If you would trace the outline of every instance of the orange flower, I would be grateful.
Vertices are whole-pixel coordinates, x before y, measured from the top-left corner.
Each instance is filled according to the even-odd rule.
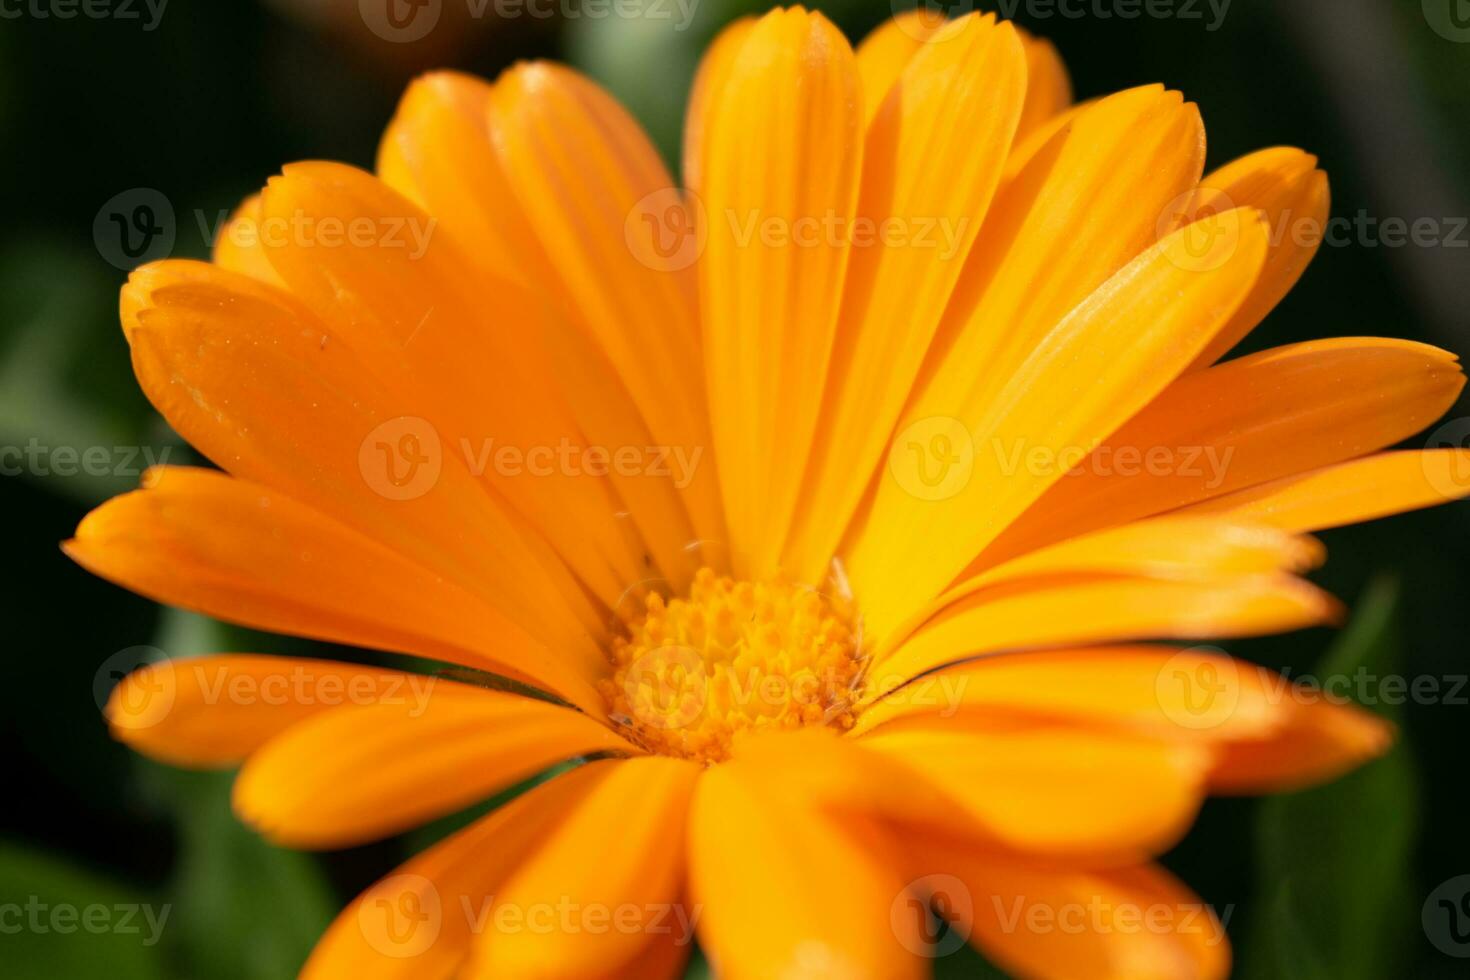
[[[1195,106],[1154,85],[1071,107],[1067,75],[1050,47],[991,17],[894,20],[854,51],[823,17],[793,8],[731,26],[706,56],[691,97],[681,193],[634,122],[595,84],[554,64],[520,64],[491,85],[444,73],[414,83],[382,143],[377,177],[336,163],[294,164],[245,204],[221,237],[213,263],[166,261],[137,271],[122,293],[122,318],[140,384],[173,427],[227,472],[166,467],[85,518],[66,550],[88,569],[156,599],[259,628],[432,658],[508,679],[491,684],[343,664],[230,654],[154,665],[127,678],[107,708],[117,737],[174,764],[242,767],[234,797],[241,817],[285,845],[336,848],[378,838],[463,807],[569,758],[580,763],[419,856],[345,910],[304,969],[308,977],[676,977],[697,934],[722,977],[923,977],[929,903],[1007,970],[1041,977],[1223,977],[1230,957],[1219,921],[1151,860],[1186,831],[1204,794],[1271,791],[1325,780],[1383,751],[1391,733],[1362,710],[1305,698],[1278,676],[1210,651],[1119,643],[1266,634],[1330,620],[1334,603],[1296,575],[1321,558],[1307,532],[1431,504],[1469,492],[1464,451],[1381,452],[1444,413],[1464,384],[1454,356],[1413,342],[1358,337],[1298,344],[1215,364],[1295,283],[1316,245],[1281,228],[1326,218],[1326,178],[1300,150],[1266,149],[1201,179],[1205,136]]]

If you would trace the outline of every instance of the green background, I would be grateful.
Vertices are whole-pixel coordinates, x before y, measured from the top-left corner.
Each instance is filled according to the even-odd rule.
[[[666,19],[487,19],[410,46],[377,43],[358,17],[356,2],[173,0],[151,32],[139,20],[37,17],[12,0],[0,5],[0,177],[0,446],[172,446],[170,462],[189,460],[134,386],[114,307],[123,276],[95,246],[92,223],[110,197],[133,188],[157,188],[176,212],[174,255],[205,255],[196,213],[213,221],[289,160],[328,157],[370,167],[377,138],[407,80],[424,68],[447,64],[491,75],[520,57],[571,60],[622,96],[673,158],[687,85],[700,51],[720,25],[757,4],[703,0],[685,31]],[[449,825],[347,852],[306,856],[272,849],[238,826],[228,812],[228,777],[175,772],[139,759],[108,739],[94,697],[94,676],[113,652],[147,643],[174,655],[212,649],[311,650],[304,642],[241,633],[159,608],[81,572],[56,549],[88,508],[135,483],[134,477],[27,475],[0,479],[9,569],[0,598],[11,638],[0,688],[7,802],[0,810],[0,902],[169,905],[170,916],[156,945],[130,934],[0,933],[0,972],[9,977],[272,978],[291,975],[337,907]],[[1319,154],[1333,181],[1334,215],[1448,219],[1470,213],[1470,47],[1430,28],[1431,15],[1463,0],[1234,0],[1215,31],[1207,4],[1198,20],[1045,16],[1048,5],[1022,5],[1017,20],[1058,43],[1082,98],[1160,80],[1200,103],[1210,138],[1211,167],[1258,147],[1288,142]],[[1331,787],[1268,801],[1215,800],[1167,862],[1219,909],[1229,909],[1240,975],[1287,977],[1465,976],[1466,963],[1434,948],[1420,924],[1420,908],[1437,884],[1470,871],[1470,839],[1461,803],[1470,707],[1435,702],[1393,709],[1404,737],[1391,755]],[[1460,505],[1325,534],[1331,560],[1315,579],[1355,607],[1353,626],[1230,645],[1233,651],[1293,673],[1370,671],[1447,679],[1470,672],[1464,637],[1470,634],[1470,508]],[[1254,348],[1327,335],[1383,334],[1470,351],[1470,248],[1354,245],[1324,248],[1299,286],[1247,343]],[[856,38],[890,15],[887,5],[853,1],[818,5]],[[938,962],[940,976],[989,976],[986,965],[966,951]]]

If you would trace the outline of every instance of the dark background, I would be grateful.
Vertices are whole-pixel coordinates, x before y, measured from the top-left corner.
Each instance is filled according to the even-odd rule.
[[[204,255],[214,221],[289,160],[326,157],[371,167],[377,138],[407,80],[421,69],[449,64],[492,76],[515,59],[547,56],[574,62],[627,101],[672,159],[688,82],[701,49],[722,23],[763,4],[700,0],[692,23],[589,16],[455,18],[467,0],[447,0],[440,27],[418,44],[386,44],[366,29],[355,0],[171,0],[158,22],[135,0],[136,17],[37,17],[31,0],[0,0],[0,218],[0,446],[170,448],[169,462],[190,460],[136,390],[116,315],[117,249],[94,239],[94,219],[114,195],[152,187],[173,209],[174,255]],[[5,798],[0,814],[0,902],[170,906],[158,944],[115,930],[103,935],[0,932],[0,973],[14,977],[270,978],[291,975],[330,916],[346,899],[444,828],[346,853],[306,857],[266,847],[229,817],[227,776],[176,773],[138,759],[107,738],[93,683],[115,652],[147,643],[174,655],[212,649],[303,650],[305,643],[232,631],[154,605],[83,573],[57,550],[89,507],[135,484],[137,462],[113,452],[109,476],[64,476],[36,471],[0,479],[8,561],[0,602],[11,637],[0,682]],[[1080,98],[1161,80],[1200,104],[1210,137],[1210,168],[1258,147],[1286,143],[1315,151],[1332,178],[1334,216],[1436,220],[1441,243],[1392,247],[1372,236],[1322,250],[1298,287],[1247,343],[1251,349],[1326,335],[1393,335],[1470,351],[1470,180],[1470,4],[1460,0],[1233,0],[1221,21],[1204,1],[1176,0],[1171,17],[1100,18],[1095,0],[1071,0],[1072,18],[1044,2],[1020,3],[1015,19],[1058,43]],[[1229,919],[1241,976],[1465,976],[1470,942],[1457,943],[1430,892],[1470,869],[1470,838],[1461,804],[1470,709],[1460,700],[1372,706],[1398,719],[1404,737],[1392,755],[1333,787],[1270,801],[1211,800],[1197,828],[1167,861]],[[1314,578],[1356,609],[1346,635],[1321,629],[1229,647],[1294,675],[1339,672],[1438,678],[1445,694],[1469,671],[1470,507],[1458,505],[1325,534],[1331,560]],[[856,39],[891,13],[884,3],[817,3]],[[988,968],[967,952],[938,962],[942,976],[986,976]],[[1408,445],[1464,443],[1465,426]],[[1434,895],[1464,896],[1469,879]],[[1470,415],[1463,401],[1446,419]]]

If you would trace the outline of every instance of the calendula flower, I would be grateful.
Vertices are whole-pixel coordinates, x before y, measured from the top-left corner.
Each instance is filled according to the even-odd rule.
[[[1054,49],[991,17],[895,19],[854,50],[825,18],[794,8],[734,24],[710,48],[691,93],[680,191],[637,126],[597,85],[555,64],[518,64],[492,84],[440,73],[414,83],[383,140],[376,175],[328,162],[288,166],[222,230],[213,262],[162,261],[133,273],[120,306],[138,380],[169,423],[224,471],[166,467],[84,519],[67,552],[90,570],[155,599],[249,626],[445,661],[458,673],[417,674],[324,661],[227,654],[151,665],[121,683],[107,710],[118,738],[177,765],[236,766],[238,814],[275,842],[308,848],[356,845],[455,811],[568,760],[578,763],[415,858],[343,911],[304,968],[308,977],[677,977],[696,934],[720,977],[904,978],[927,975],[933,910],[1010,972],[1039,977],[1220,977],[1230,959],[1219,921],[1152,860],[1181,837],[1206,794],[1271,791],[1325,780],[1385,750],[1385,724],[1213,650],[1145,644],[1287,631],[1332,619],[1334,602],[1298,576],[1322,556],[1306,533],[1463,496],[1466,451],[1382,452],[1442,415],[1464,384],[1454,356],[1420,344],[1370,337],[1315,341],[1222,361],[1304,271],[1327,211],[1326,179],[1310,155],[1286,147],[1254,153],[1204,177],[1205,135],[1196,107],[1155,85],[1076,105]]]

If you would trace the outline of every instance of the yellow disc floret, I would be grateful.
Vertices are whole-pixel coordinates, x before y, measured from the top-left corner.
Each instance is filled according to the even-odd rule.
[[[733,741],[745,732],[817,725],[850,726],[861,675],[860,642],[850,603],[783,580],[759,582],[736,581],[703,567],[696,575],[687,598],[665,599],[657,593],[647,596],[644,611],[613,644],[614,675],[602,685],[612,717],[631,739],[652,751],[710,763],[727,758]]]

